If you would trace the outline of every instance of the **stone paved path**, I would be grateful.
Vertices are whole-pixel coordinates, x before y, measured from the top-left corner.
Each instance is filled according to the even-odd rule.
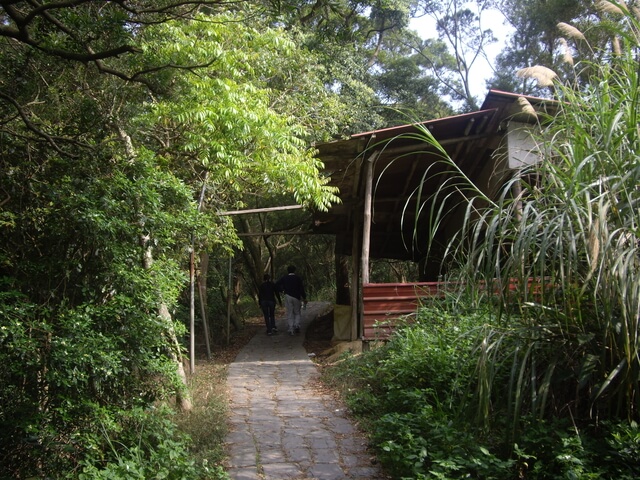
[[[342,407],[329,396],[321,394],[311,385],[318,377],[317,367],[310,359],[302,344],[306,328],[312,319],[328,310],[329,303],[311,302],[303,313],[300,335],[290,336],[286,333],[286,319],[277,319],[277,326],[281,333],[273,336],[260,332],[242,349],[228,371],[228,387],[231,400],[230,430],[226,440],[229,459],[227,472],[233,480],[278,480],[289,479],[310,480],[381,479],[386,478],[371,461],[371,456],[366,449],[366,440],[359,434]]]

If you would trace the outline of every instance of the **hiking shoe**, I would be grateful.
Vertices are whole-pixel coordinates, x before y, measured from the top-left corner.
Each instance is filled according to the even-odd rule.
[[[268,332],[267,333],[268,336],[272,336],[273,334],[274,333],[270,331]]]
[[[294,331],[293,330],[289,330],[289,332],[288,332],[290,336],[293,336],[294,335]]]
[[[295,333],[299,333],[300,331],[300,326],[298,325],[297,324],[294,328]]]

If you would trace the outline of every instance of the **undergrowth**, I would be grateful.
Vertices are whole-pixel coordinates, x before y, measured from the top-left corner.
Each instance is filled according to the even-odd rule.
[[[189,452],[196,464],[200,466],[200,480],[224,480],[229,478],[222,465],[226,455],[224,448],[225,437],[227,433],[227,404],[225,387],[226,383],[226,365],[213,362],[201,362],[196,365],[196,374],[190,377],[190,389],[194,403],[192,411],[184,413],[178,415],[176,421],[179,429],[190,437]]]
[[[636,423],[619,420],[603,422],[586,419],[572,419],[568,410],[541,418],[527,411],[520,412],[514,434],[514,419],[501,406],[489,409],[490,421],[477,418],[478,399],[482,392],[478,372],[483,367],[481,347],[487,331],[495,322],[488,310],[468,309],[449,309],[441,304],[422,308],[417,324],[403,328],[385,345],[356,356],[347,357],[324,370],[324,380],[342,391],[351,410],[367,431],[378,458],[395,479],[454,479],[471,478],[496,479],[637,478],[640,473],[640,430]],[[511,350],[502,348],[500,357],[492,358],[493,378],[496,383],[509,385],[511,358],[518,346]]]
[[[84,439],[89,443],[85,446],[89,453],[70,478],[111,480],[130,479],[201,480],[225,480],[229,478],[222,464],[225,457],[224,440],[226,433],[226,402],[223,389],[219,386],[224,384],[224,366],[209,362],[198,365],[198,374],[191,377],[189,386],[193,399],[193,408],[190,412],[176,413],[168,406],[155,409],[138,409],[126,414],[126,418],[120,419],[121,427],[117,429],[112,426],[103,429],[103,435]]]

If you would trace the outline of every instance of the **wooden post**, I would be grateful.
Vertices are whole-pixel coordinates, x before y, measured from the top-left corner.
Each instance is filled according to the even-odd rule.
[[[207,352],[207,359],[211,360],[211,354],[210,337],[207,313],[207,280],[209,257],[208,253],[203,250],[200,255],[200,274],[198,278],[199,293],[201,312],[205,341]]]
[[[230,328],[231,308],[232,296],[231,292],[232,288],[232,264],[233,258],[231,255],[229,258],[228,285],[227,294],[227,310],[226,333],[226,344],[229,345],[230,343]]]
[[[357,298],[358,311],[361,311],[362,299],[362,285],[369,282],[369,250],[371,243],[371,225],[373,209],[373,166],[380,153],[377,149],[366,161],[365,170],[364,199],[364,205],[362,219],[362,246],[360,262],[361,266],[360,271],[360,275],[362,282],[358,287],[359,294]],[[361,320],[358,335],[360,339],[364,334],[364,322]]]
[[[359,269],[360,265],[359,259],[360,225],[360,213],[357,211],[353,223],[352,252],[351,258],[352,264],[350,297],[351,311],[351,320],[350,341],[354,341],[358,339],[359,328],[358,328],[360,297],[359,293],[361,292],[360,283],[360,273]]]
[[[336,252],[334,254],[334,258],[336,282],[336,294],[335,303],[338,305],[350,305],[351,295],[349,286],[350,282],[349,269],[349,262],[347,257]]]
[[[201,314],[203,325],[203,331],[205,338],[205,342],[207,354],[207,359],[210,360],[211,358],[210,336],[209,332],[205,297],[206,299],[206,287],[199,281],[199,290],[200,306]]]
[[[195,374],[195,237],[192,232],[191,239],[190,266],[190,370],[191,374]],[[198,206],[198,212],[200,212],[202,208],[209,174],[207,172],[203,181]]]
[[[190,373],[195,374],[195,258],[194,245],[192,240],[192,245],[190,257]]]
[[[376,151],[366,159],[364,202],[363,214],[361,263],[362,267],[361,269],[362,281],[363,284],[369,283],[369,265],[370,243],[370,239],[372,216],[372,207],[373,173],[375,161],[380,151]]]

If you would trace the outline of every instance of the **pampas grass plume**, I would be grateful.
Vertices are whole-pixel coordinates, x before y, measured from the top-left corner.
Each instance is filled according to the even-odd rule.
[[[627,6],[623,0],[616,2],[618,5],[614,4],[608,0],[602,0],[596,3],[596,8],[600,11],[606,13],[614,14],[623,15],[623,9],[628,10]]]
[[[563,58],[564,62],[572,66],[574,65],[574,60],[569,47],[568,43],[565,38],[560,38],[560,42],[563,48],[564,53],[563,54]]]
[[[586,39],[583,33],[575,27],[563,22],[557,23],[557,27],[560,31],[563,34],[570,38],[583,40],[587,40]]]
[[[531,104],[525,97],[519,96],[517,100],[517,105],[521,108],[521,112],[524,113],[531,115],[537,118],[537,113],[533,106]]]
[[[600,232],[599,223],[596,222],[592,224],[589,232],[588,243],[587,247],[589,252],[590,268],[590,274],[592,275],[598,267],[598,262],[600,250],[600,246],[599,233]]]
[[[617,35],[613,37],[612,42],[612,48],[615,55],[621,55],[621,51],[620,40],[618,36]]]
[[[557,74],[552,70],[544,66],[536,65],[537,66],[523,68],[517,71],[516,74],[519,78],[532,78],[537,80],[539,86],[553,86],[553,79],[557,77]]]

